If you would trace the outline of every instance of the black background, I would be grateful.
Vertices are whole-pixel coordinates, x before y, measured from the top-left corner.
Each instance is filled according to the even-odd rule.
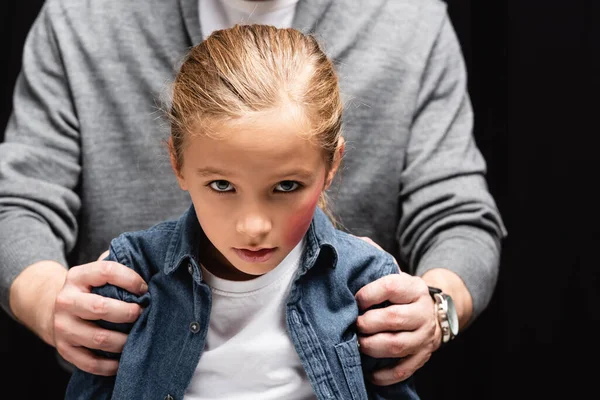
[[[469,75],[469,88],[475,112],[475,136],[488,164],[488,182],[508,228],[509,235],[505,242],[498,285],[490,306],[477,321],[449,346],[439,350],[417,374],[418,388],[423,399],[449,399],[596,398],[600,330],[599,310],[596,306],[599,282],[600,215],[596,158],[599,111],[599,40],[600,3],[596,1],[494,1],[447,0],[450,15],[462,45]],[[0,376],[0,397],[12,395],[25,399],[61,399],[68,378],[55,363],[54,350],[0,312],[0,362],[4,371]],[[43,0],[5,1],[0,4],[0,77],[0,127],[4,127],[9,114],[13,87],[20,65],[23,42]]]

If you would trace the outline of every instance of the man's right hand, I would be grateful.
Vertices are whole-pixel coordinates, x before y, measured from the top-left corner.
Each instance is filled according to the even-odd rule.
[[[136,272],[127,267],[112,261],[97,261],[67,269],[58,263],[51,261],[41,261],[26,268],[13,282],[10,293],[10,306],[15,317],[50,345],[55,346],[62,357],[80,369],[93,374],[109,376],[116,374],[119,362],[98,356],[87,349],[95,349],[118,353],[122,351],[127,336],[122,333],[99,328],[93,321],[100,319],[115,323],[135,322],[142,310],[138,305],[104,297],[91,293],[91,289],[108,283],[139,295],[147,292],[147,285]]]

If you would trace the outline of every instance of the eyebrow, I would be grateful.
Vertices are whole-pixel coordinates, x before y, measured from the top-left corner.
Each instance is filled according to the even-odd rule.
[[[200,176],[226,175],[228,175],[228,172],[223,170],[218,169],[208,167],[210,168],[200,168],[196,169],[196,174]]]
[[[312,171],[304,169],[301,169],[297,170],[293,170],[280,174],[278,174],[278,176],[283,177],[291,177],[289,176],[297,177],[303,180],[309,180],[313,178],[314,177],[314,173]]]
[[[313,178],[315,174],[311,171],[306,169],[299,169],[297,170],[292,170],[276,175],[280,178],[294,176],[292,177],[297,177],[303,180],[309,180]],[[208,177],[217,175],[220,176],[227,176],[232,174],[228,171],[224,170],[210,167],[200,168],[196,169],[196,174],[201,177]]]

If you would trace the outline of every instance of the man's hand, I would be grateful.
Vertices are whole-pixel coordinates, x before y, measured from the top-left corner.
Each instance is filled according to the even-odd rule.
[[[442,338],[441,331],[437,318],[435,305],[429,293],[428,286],[437,287],[452,296],[458,314],[460,330],[464,330],[470,322],[473,310],[472,299],[469,291],[460,277],[447,268],[435,268],[424,273],[422,279],[402,272],[398,275],[390,275],[366,285],[357,292],[356,297],[359,309],[363,311],[374,305],[389,301],[391,306],[370,310],[357,318],[357,326],[359,333],[359,342],[362,352],[376,358],[404,358],[394,367],[377,371],[369,378],[376,385],[390,385],[407,379],[428,361],[434,351],[440,347]],[[358,237],[383,251],[383,249],[368,237]]]
[[[367,311],[357,319],[360,349],[363,353],[376,358],[403,358],[396,366],[374,372],[369,378],[376,385],[390,385],[405,380],[428,361],[432,353],[441,345],[441,330],[437,321],[434,303],[429,294],[427,284],[420,278],[401,272],[400,274],[388,275],[366,285],[356,293],[356,299],[360,309],[365,310],[374,305],[388,301],[392,304],[384,308],[378,308]]]
[[[116,323],[134,322],[140,315],[142,308],[138,305],[107,298],[91,293],[91,289],[109,283],[139,295],[147,291],[147,285],[136,272],[120,264],[109,261],[97,261],[71,268],[67,271],[56,262],[42,261],[27,268],[16,278],[11,288],[11,308],[16,317],[49,344],[55,346],[63,358],[82,370],[99,375],[115,375],[118,367],[118,361],[106,359],[96,355],[87,349],[95,349],[118,353],[122,351],[126,338],[125,334],[100,328],[92,322],[100,319]]]

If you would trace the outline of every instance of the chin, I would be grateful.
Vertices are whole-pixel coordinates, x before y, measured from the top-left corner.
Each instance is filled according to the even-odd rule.
[[[260,268],[252,267],[240,269],[240,271],[246,274],[251,275],[257,277],[265,274],[273,270],[277,265],[268,266],[268,267],[263,265]]]

